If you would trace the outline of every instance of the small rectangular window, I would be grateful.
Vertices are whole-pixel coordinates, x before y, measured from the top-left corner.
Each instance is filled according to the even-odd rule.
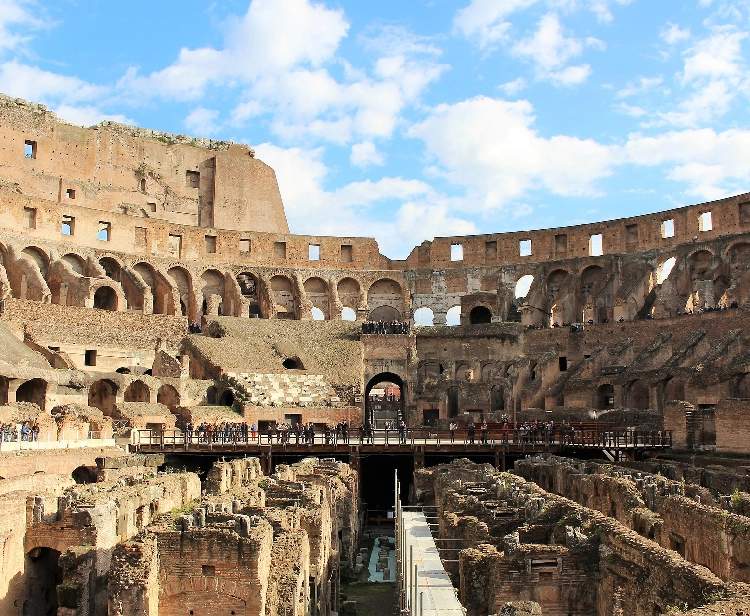
[[[188,170],[186,173],[186,186],[192,188],[199,188],[200,184],[200,174],[198,171],[194,171]]]
[[[626,244],[631,245],[638,243],[638,224],[631,224],[626,226],[625,233]]]
[[[705,232],[713,230],[712,221],[712,216],[711,212],[703,212],[699,217],[699,232]]]
[[[286,242],[274,242],[273,252],[275,259],[286,259]]]
[[[100,221],[98,230],[97,239],[101,241],[110,241],[111,237],[111,223],[102,221]]]
[[[567,371],[568,367],[567,357],[563,356],[559,356],[559,370],[562,371]]]
[[[214,577],[215,575],[215,566],[213,565],[202,565],[202,575],[208,577]]]
[[[486,261],[493,261],[497,259],[497,240],[491,241],[485,241],[485,257]]]
[[[744,202],[739,204],[739,212],[740,224],[747,225],[745,224],[750,224],[750,202]]]
[[[135,227],[135,247],[141,249],[145,248],[147,243],[147,229],[143,227]]]
[[[68,215],[63,215],[62,219],[61,228],[61,234],[70,236],[74,235],[75,217]]]
[[[66,188],[65,198],[68,199],[75,199],[75,195],[76,191],[73,189],[68,188],[67,190]]]
[[[32,208],[24,207],[24,219],[26,228],[31,229],[36,229],[36,215],[37,211],[36,208]]]
[[[451,244],[450,261],[463,261],[463,244]]]
[[[96,366],[97,352],[96,350],[85,350],[84,364],[87,366]]]
[[[320,261],[320,245],[314,244],[309,244],[308,249],[308,260],[313,261]]]
[[[661,227],[661,237],[667,239],[665,238],[670,238],[675,236],[674,219],[670,219],[662,222]]]
[[[148,202],[147,204],[150,211],[152,212],[156,212],[157,210],[157,204],[154,202]]]
[[[519,246],[520,256],[531,256],[532,252],[532,243],[530,239],[529,239],[519,241]]]
[[[555,236],[555,252],[556,256],[565,256],[567,253],[567,234],[560,234]]]
[[[602,235],[600,234],[595,234],[590,236],[589,245],[589,256],[600,256],[603,254]]]
[[[216,236],[212,235],[205,235],[205,250],[206,254],[211,254],[216,253]]]
[[[24,144],[24,154],[25,158],[36,159],[37,155],[37,142],[35,141],[26,140]]]
[[[353,262],[353,246],[348,244],[343,244],[345,245],[341,245],[341,262]]]
[[[251,251],[251,240],[249,239],[240,239],[239,242],[239,251],[242,253],[250,253]]]
[[[177,258],[181,258],[181,235],[176,235],[170,234],[168,237],[168,243],[167,250],[169,254],[174,256]]]

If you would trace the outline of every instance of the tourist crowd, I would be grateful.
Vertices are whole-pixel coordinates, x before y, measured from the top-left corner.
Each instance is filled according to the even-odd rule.
[[[37,441],[40,429],[36,423],[32,424],[26,420],[21,426],[20,433],[18,428],[18,424],[10,423],[0,423],[0,443],[5,442],[14,442],[19,440],[19,435],[21,441]]]
[[[409,334],[410,330],[410,322],[400,321],[385,322],[381,320],[379,321],[367,321],[362,324],[362,334],[369,334],[382,335],[391,334]]]

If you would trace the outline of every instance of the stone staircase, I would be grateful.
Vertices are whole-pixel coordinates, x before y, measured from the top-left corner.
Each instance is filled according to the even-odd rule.
[[[228,383],[240,396],[244,401],[254,405],[266,407],[286,407],[293,406],[304,407],[327,406],[340,406],[341,402],[334,391],[325,380],[324,375],[303,373],[289,374],[231,373],[226,373],[226,378]]]

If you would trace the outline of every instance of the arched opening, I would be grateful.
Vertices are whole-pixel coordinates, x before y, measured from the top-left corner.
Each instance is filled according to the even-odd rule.
[[[374,282],[368,289],[367,299],[370,310],[370,320],[377,320],[392,321],[401,319],[404,307],[403,296],[401,285],[394,280],[385,278]]]
[[[40,407],[40,409],[45,410],[46,395],[47,387],[47,382],[41,379],[32,379],[22,384],[16,391],[16,402],[28,402],[33,403]]]
[[[117,387],[113,382],[106,380],[95,381],[90,387],[88,395],[88,406],[94,407],[100,409],[105,416],[111,416],[114,409],[116,398]]]
[[[153,314],[169,314],[173,309],[171,293],[171,285],[165,285],[157,273],[153,266],[146,262],[141,262],[134,265],[133,268],[148,286],[151,290],[152,300],[152,310]]]
[[[350,320],[356,320],[356,311],[359,306],[360,302],[361,287],[358,281],[350,277],[346,277],[339,281],[337,285],[337,289],[339,300],[346,310],[347,308],[355,314],[355,319]]]
[[[288,278],[284,276],[273,276],[270,280],[270,287],[275,307],[276,317],[280,319],[296,319],[295,306],[293,286],[292,281]]]
[[[460,412],[460,402],[461,404],[460,388],[456,386],[450,386],[447,391],[447,412],[449,419],[458,416]]]
[[[353,309],[348,307],[344,307],[342,311],[341,318],[344,321],[356,321],[356,313]]]
[[[223,305],[225,290],[225,285],[224,276],[217,270],[205,270],[201,275],[203,301],[205,306],[203,313],[208,316],[218,316],[222,315],[226,312]]]
[[[370,422],[375,428],[384,428],[387,421],[396,426],[402,419],[406,421],[404,410],[405,396],[403,381],[397,374],[386,372],[373,377],[368,383],[365,389],[365,422]]]
[[[469,316],[470,324],[474,325],[477,324],[487,324],[491,323],[492,319],[492,315],[491,310],[484,306],[475,306],[471,311]]]
[[[233,404],[235,399],[234,394],[231,389],[226,389],[228,390],[223,391],[219,399],[219,405],[222,406],[231,407]]]
[[[214,405],[218,404],[219,396],[218,389],[214,386],[209,386],[206,392],[206,400],[208,405]]]
[[[640,410],[647,410],[649,407],[649,389],[646,383],[641,380],[635,380],[627,387],[627,398],[626,405],[628,408]]]
[[[0,405],[6,405],[8,402],[9,378],[0,376]]]
[[[23,614],[38,616],[57,616],[58,604],[56,588],[63,581],[62,570],[59,564],[60,551],[46,547],[36,547],[29,551],[25,558],[25,581],[27,589],[26,596],[23,607]]]
[[[99,260],[99,263],[103,269],[107,277],[117,282],[121,282],[121,265],[114,258],[108,257],[104,257]]]
[[[157,402],[170,408],[173,412],[180,403],[180,397],[178,391],[172,386],[164,383],[159,389],[157,393]]]
[[[130,384],[126,389],[124,393],[124,402],[150,402],[150,391],[148,387],[144,382],[137,380]]]
[[[750,374],[746,373],[735,380],[732,387],[731,397],[746,399],[750,398]]]
[[[80,466],[72,471],[72,477],[76,484],[89,484],[97,482],[96,471],[96,467]]]
[[[292,370],[304,370],[303,362],[297,357],[291,357],[283,360],[282,364],[285,369]]]
[[[312,303],[313,307],[318,309],[317,312],[323,318],[316,318],[313,314],[313,319],[318,320],[324,320],[328,319],[330,314],[329,303],[329,293],[328,284],[321,278],[315,276],[304,281],[303,285],[307,299]]]
[[[31,246],[23,249],[22,254],[30,258],[34,262],[36,263],[43,277],[47,280],[47,274],[49,261],[45,252],[36,247]]]
[[[191,277],[189,272],[183,268],[179,267],[173,267],[168,270],[167,274],[178,291],[181,316],[188,316],[188,308],[191,302],[192,288]]]
[[[494,385],[491,390],[490,401],[490,409],[492,413],[504,411],[505,409],[504,388],[499,385]]]
[[[322,321],[326,320],[326,318],[323,312],[320,308],[314,306],[311,310],[311,315],[313,320],[318,321]]]
[[[85,262],[83,258],[76,254],[70,253],[61,257],[61,261],[65,262],[69,266],[73,272],[83,276],[85,272]]]
[[[530,274],[527,274],[518,279],[515,286],[515,299],[524,298],[528,295],[532,284],[534,280],[534,276]]]
[[[657,269],[657,284],[661,284],[668,279],[676,263],[676,257],[671,257],[659,265]]]
[[[94,297],[93,308],[111,311],[117,311],[118,305],[118,300],[116,292],[110,286],[100,286],[95,292]]]
[[[249,317],[253,317],[260,318],[262,313],[260,307],[258,299],[258,294],[259,284],[257,278],[252,273],[246,272],[242,272],[237,275],[236,280],[240,288],[241,295],[247,301],[247,313]]]
[[[446,325],[451,326],[455,326],[460,325],[461,309],[460,304],[452,307],[447,311],[446,316]]]
[[[413,317],[415,325],[424,326],[433,326],[434,314],[432,310],[428,307],[421,307],[415,311]]]
[[[611,384],[604,384],[599,386],[597,393],[597,409],[603,410],[615,408],[615,399],[614,386]]]

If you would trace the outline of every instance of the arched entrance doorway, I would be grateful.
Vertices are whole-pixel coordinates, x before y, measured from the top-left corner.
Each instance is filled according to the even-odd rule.
[[[383,429],[387,421],[397,425],[405,416],[404,410],[405,394],[403,381],[397,374],[385,372],[373,377],[367,384],[365,392],[365,414],[364,421],[369,422],[376,428]]]
[[[56,587],[62,583],[62,570],[59,564],[60,551],[46,547],[36,547],[28,552],[25,559],[25,575],[27,586],[27,598],[24,602],[23,609],[24,614],[44,616],[55,616],[58,612],[58,605]]]
[[[105,416],[111,416],[114,409],[116,398],[117,386],[112,382],[108,380],[102,380],[92,383],[89,389],[88,400],[88,405],[100,409]]]

